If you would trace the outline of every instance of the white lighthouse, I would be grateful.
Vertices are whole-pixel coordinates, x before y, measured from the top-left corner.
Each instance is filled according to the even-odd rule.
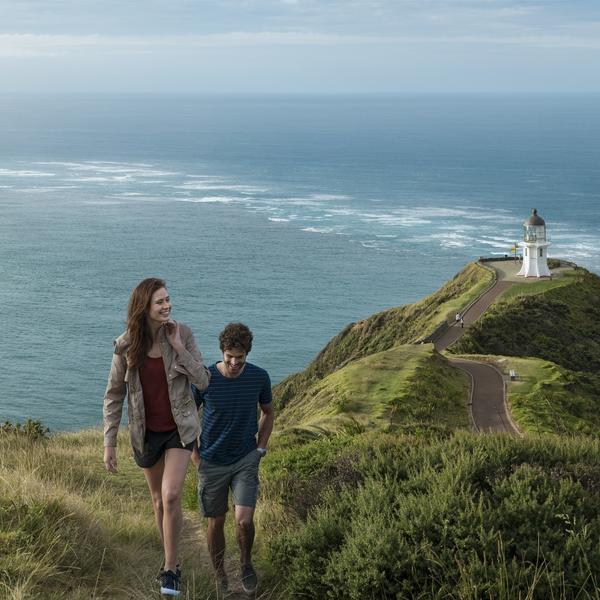
[[[516,275],[527,277],[547,277],[552,276],[547,264],[547,251],[550,244],[546,239],[546,229],[545,222],[537,213],[537,209],[533,209],[531,216],[523,223],[524,231],[523,241],[518,244],[523,250],[523,262],[521,270]]]

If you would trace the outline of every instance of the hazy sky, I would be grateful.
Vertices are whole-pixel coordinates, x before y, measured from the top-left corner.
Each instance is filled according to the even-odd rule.
[[[38,91],[43,92],[306,92],[600,92],[600,0],[134,0],[0,0],[0,92]]]

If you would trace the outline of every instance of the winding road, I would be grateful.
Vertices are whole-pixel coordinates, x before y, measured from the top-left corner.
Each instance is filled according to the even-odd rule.
[[[521,435],[511,418],[507,407],[504,377],[500,371],[491,364],[478,361],[454,358],[447,356],[452,365],[466,372],[471,377],[471,387],[470,410],[473,426],[477,431],[486,432],[501,432],[516,436]],[[442,352],[459,339],[468,328],[472,324],[482,315],[498,296],[515,283],[517,262],[493,264],[487,263],[496,273],[496,282],[463,312],[464,328],[455,323],[443,332],[434,341],[435,349]]]

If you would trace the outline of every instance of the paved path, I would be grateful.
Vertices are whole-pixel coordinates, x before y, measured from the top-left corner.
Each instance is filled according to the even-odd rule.
[[[476,321],[502,292],[514,284],[510,281],[498,281],[486,292],[463,314],[464,328],[459,325],[452,325],[434,342],[436,350],[442,352],[459,338],[470,325]]]
[[[471,375],[471,413],[475,429],[482,432],[505,432],[514,435],[519,435],[508,414],[505,399],[504,382],[502,374],[494,367],[486,363],[459,359],[450,359],[450,363]]]
[[[473,423],[476,430],[484,432],[504,432],[513,435],[519,435],[507,411],[504,382],[502,375],[496,368],[486,363],[448,357],[453,365],[469,374],[471,378],[471,397],[470,406]],[[464,328],[459,325],[453,325],[440,335],[434,343],[436,349],[441,353],[463,335],[470,325],[476,321],[502,292],[513,285],[515,279],[503,269],[496,270],[498,278],[495,284],[471,305],[463,314]]]

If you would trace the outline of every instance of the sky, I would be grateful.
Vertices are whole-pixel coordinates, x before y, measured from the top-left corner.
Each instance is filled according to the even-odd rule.
[[[101,0],[0,0],[0,93],[36,92],[147,93],[600,93],[600,0]]]

